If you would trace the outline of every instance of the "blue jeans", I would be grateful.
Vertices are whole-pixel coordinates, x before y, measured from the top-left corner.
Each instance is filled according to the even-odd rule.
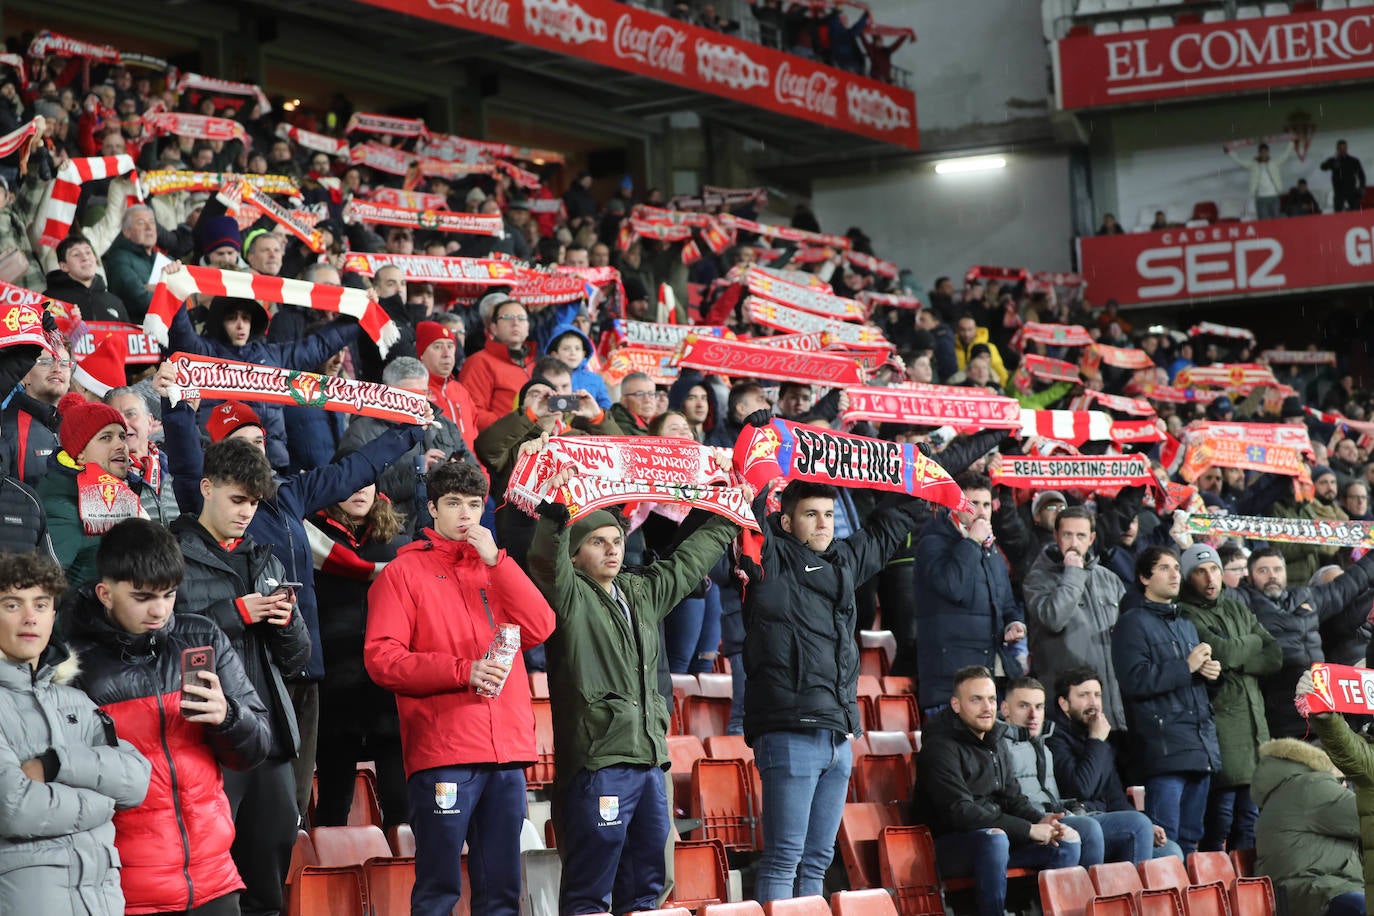
[[[1366,916],[1365,895],[1360,892],[1349,892],[1338,896],[1329,901],[1324,916]]]
[[[1004,916],[1006,896],[1006,870],[1012,867],[1031,867],[1048,869],[1074,866],[1080,862],[1080,845],[1076,843],[1061,843],[1056,846],[1028,842],[1011,849],[1009,837],[1001,830],[976,830],[945,835],[935,839],[936,858],[941,875],[945,877],[973,877],[977,916]]]
[[[710,581],[705,598],[685,598],[664,618],[665,651],[671,672],[675,674],[694,674],[712,670],[714,658],[720,645],[720,621],[721,611],[719,587]]]
[[[1186,857],[1197,849],[1202,836],[1211,774],[1202,773],[1160,774],[1146,780],[1145,813],[1152,823],[1164,828],[1169,839],[1176,842]]]
[[[1216,851],[1255,848],[1255,828],[1258,812],[1250,796],[1250,787],[1245,785],[1226,788],[1212,788],[1209,794],[1205,820],[1205,830],[1198,847],[1203,851]]]
[[[743,735],[744,697],[746,680],[742,653],[737,653],[728,656],[732,679],[732,702],[729,720],[726,731],[727,735]]]
[[[1064,818],[1066,822],[1083,836],[1080,864],[1086,867],[1104,862],[1126,862],[1137,863],[1152,858],[1154,853],[1153,826],[1148,817],[1140,812],[1130,811],[1095,812],[1086,817]],[[1100,839],[1097,849],[1090,849],[1087,835],[1079,826],[1080,821],[1090,821]]]
[[[577,772],[557,794],[555,826],[563,865],[559,909],[560,914],[623,913],[656,908],[665,882],[665,847],[670,829],[663,771],[654,767],[624,764]]]
[[[1167,840],[1163,845],[1154,847],[1153,852],[1151,857],[1156,859],[1171,856],[1177,857],[1181,860],[1185,858],[1179,845],[1172,840]]]
[[[816,730],[767,732],[754,742],[755,760],[762,778],[762,822],[764,847],[756,881],[756,898],[761,904],[776,899],[823,894],[823,877],[833,857],[834,844],[843,813],[852,763],[851,749],[846,736],[829,730]]]
[[[1256,215],[1258,219],[1273,219],[1277,218],[1281,215],[1280,206],[1280,196],[1255,197]]]
[[[449,916],[463,893],[460,864],[464,842],[469,839],[470,911],[498,916],[518,916],[522,883],[519,838],[527,803],[525,778],[522,770],[467,766],[433,768],[414,773],[408,781],[410,820],[416,843],[416,881],[411,897],[411,916]]]

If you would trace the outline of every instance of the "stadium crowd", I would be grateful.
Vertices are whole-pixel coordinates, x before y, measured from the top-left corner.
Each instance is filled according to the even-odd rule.
[[[1335,712],[1300,716],[1294,698],[1316,692],[1312,664],[1365,665],[1371,636],[1371,398],[1344,369],[1346,355],[1219,325],[1138,328],[1110,302],[1094,308],[1077,277],[981,267],[919,295],[858,229],[827,236],[804,208],[785,226],[760,223],[764,192],[712,188],[669,209],[656,190],[599,198],[587,173],[570,180],[540,151],[485,147],[464,160],[426,156],[427,128],[337,105],[314,121],[292,120],[240,84],[165,75],[53,43],[0,88],[0,132],[22,135],[0,170],[0,392],[0,544],[0,912],[278,914],[299,828],[349,824],[358,764],[372,761],[383,827],[409,826],[415,841],[413,914],[518,913],[528,769],[541,761],[530,687],[542,671],[552,712],[553,826],[563,864],[559,913],[637,912],[673,898],[674,790],[668,744],[683,728],[672,677],[727,670],[734,690],[724,735],[743,735],[758,771],[759,854],[741,853],[756,901],[822,894],[857,767],[852,749],[873,721],[860,686],[860,633],[882,626],[896,646],[882,673],[915,686],[908,726],[920,746],[899,797],[876,798],[932,832],[941,876],[969,879],[976,913],[1004,914],[1010,867],[1053,868],[1251,849],[1291,913],[1363,914],[1374,772],[1366,739]],[[584,511],[578,443],[636,456],[635,437],[703,463],[701,475],[737,495],[749,514],[711,511],[690,471],[658,500]],[[903,446],[905,485],[882,486],[876,466],[750,482],[737,448],[804,428],[845,449],[866,438]],[[244,363],[300,395],[216,397]],[[340,411],[335,380],[366,382],[370,400]],[[691,351],[703,340],[752,357],[754,370]],[[544,466],[535,500],[516,498]],[[896,396],[898,416],[864,403]]]

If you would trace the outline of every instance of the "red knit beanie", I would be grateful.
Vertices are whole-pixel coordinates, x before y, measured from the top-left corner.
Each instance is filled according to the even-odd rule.
[[[89,402],[80,393],[70,392],[61,398],[57,407],[61,420],[58,435],[62,449],[74,460],[104,427],[114,424],[127,429],[123,416],[113,408],[101,402]]]
[[[246,405],[238,401],[228,400],[214,408],[206,425],[207,432],[213,444],[222,441],[241,427],[254,425],[262,427],[262,422],[256,413]]]
[[[429,346],[438,340],[448,340],[456,342],[456,338],[453,332],[448,326],[436,321],[421,321],[416,326],[416,350],[417,356],[422,356]]]

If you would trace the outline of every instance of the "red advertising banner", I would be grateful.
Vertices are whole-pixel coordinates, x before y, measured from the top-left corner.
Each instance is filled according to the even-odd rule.
[[[1057,104],[1063,110],[1131,104],[1153,100],[1205,96],[1237,92],[1262,92],[1274,87],[1369,79],[1374,76],[1374,10],[1359,8],[1264,17],[1108,35],[1085,35],[1062,38],[1052,45]]]
[[[1133,234],[1078,238],[1079,265],[1096,301],[1116,300],[1121,306],[1219,300],[1272,295],[1308,289],[1358,286],[1374,283],[1374,213],[1357,211],[1292,218],[1221,224]]]
[[[917,150],[918,144],[915,97],[912,92],[611,0],[362,0],[371,5],[567,55],[609,67],[726,98],[829,127]]]

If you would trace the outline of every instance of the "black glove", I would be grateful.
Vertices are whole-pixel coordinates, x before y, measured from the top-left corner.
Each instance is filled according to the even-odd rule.
[[[743,422],[745,426],[751,426],[759,428],[766,427],[771,421],[773,417],[771,409],[767,408],[761,408],[745,417]]]
[[[566,525],[570,518],[570,513],[568,508],[564,503],[546,500],[536,505],[536,510],[541,517],[549,519],[561,525]]]

